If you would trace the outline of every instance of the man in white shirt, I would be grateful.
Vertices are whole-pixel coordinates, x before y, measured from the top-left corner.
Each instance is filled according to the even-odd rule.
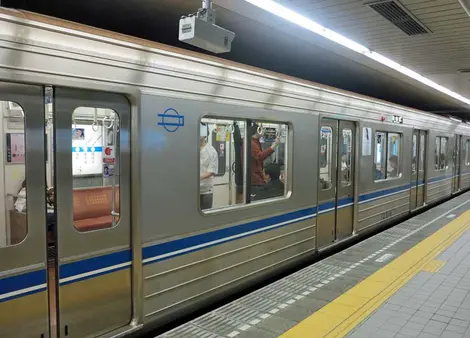
[[[206,125],[201,124],[200,127],[200,206],[201,210],[209,209],[212,208],[213,200],[213,177],[218,171],[218,154],[216,150],[211,145],[207,143],[208,129]]]

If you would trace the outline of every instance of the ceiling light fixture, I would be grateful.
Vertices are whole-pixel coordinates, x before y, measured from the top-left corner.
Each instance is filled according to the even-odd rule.
[[[464,103],[470,106],[470,99],[463,96],[443,86],[438,84],[414,71],[384,56],[369,49],[368,48],[325,27],[312,20],[305,17],[286,7],[281,5],[273,0],[244,0],[247,2],[270,13],[282,18],[290,22],[298,25],[310,31],[326,38],[356,52],[364,55],[374,60],[435,89]]]
[[[450,115],[449,119],[455,122],[461,123],[463,121],[457,118],[451,117]]]

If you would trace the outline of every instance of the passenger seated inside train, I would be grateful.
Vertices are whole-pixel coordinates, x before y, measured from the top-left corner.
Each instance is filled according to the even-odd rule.
[[[54,210],[54,189],[49,187],[46,191],[47,212],[46,215],[46,224],[49,243],[50,241],[51,243],[56,224],[56,216]],[[21,185],[21,187],[14,202],[14,207],[17,212],[25,214],[27,212],[26,201],[27,203],[26,184],[26,180],[24,180]]]
[[[207,143],[208,129],[206,125],[201,123],[200,126],[200,206],[201,210],[211,209],[213,204],[213,177],[218,171],[218,156],[217,152],[212,145]]]
[[[346,183],[350,181],[350,163],[348,163],[347,156],[346,154],[343,154],[341,158],[341,177],[342,181]]]
[[[446,169],[446,162],[445,155],[441,153],[440,156],[440,169]]]
[[[284,195],[284,183],[280,181],[281,171],[281,164],[272,163],[265,166],[265,170],[264,168],[266,184],[254,195],[254,200],[261,200],[271,198],[279,197]]]
[[[379,169],[377,164],[375,164],[375,180],[379,180],[384,179],[382,171],[380,170]]]
[[[390,171],[388,171],[388,177],[398,177],[399,172],[398,171],[398,158],[396,155],[392,155],[391,157],[390,155],[389,161],[390,167],[389,165]]]

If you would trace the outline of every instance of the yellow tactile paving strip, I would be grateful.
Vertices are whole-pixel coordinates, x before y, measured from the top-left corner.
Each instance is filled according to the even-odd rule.
[[[429,272],[433,273],[437,272],[444,266],[445,262],[443,261],[437,260],[435,260],[430,262],[421,269],[421,271]]]
[[[447,248],[467,230],[470,229],[470,210],[458,217],[436,232],[351,289],[328,304],[292,328],[280,337],[284,338],[311,337],[344,337],[382,304],[415,275],[420,271],[437,272],[445,263],[434,259]]]

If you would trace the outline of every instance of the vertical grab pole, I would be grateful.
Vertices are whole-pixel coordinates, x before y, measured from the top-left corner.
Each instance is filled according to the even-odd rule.
[[[225,131],[225,141],[224,139],[226,150],[226,154],[228,158],[229,168],[229,205],[232,205],[233,198],[232,193],[233,193],[232,182],[232,144],[233,126],[231,125],[227,125]],[[229,138],[228,155],[227,152],[227,148],[226,143],[227,143],[226,139],[227,133],[227,128],[230,128]],[[227,159],[226,162],[227,164]]]
[[[202,3],[202,8],[207,9],[212,9],[212,0],[203,0]]]
[[[116,141],[117,143],[117,115],[114,111],[114,120],[112,124],[112,128],[113,132],[112,136],[113,140],[114,151],[115,161],[115,165],[114,170],[116,171],[117,158],[117,153],[118,147]],[[115,178],[116,172],[115,173],[114,171],[112,178],[112,225],[114,228],[115,224],[115,202],[116,204],[115,197]],[[120,162],[119,164],[119,172],[120,170]]]

